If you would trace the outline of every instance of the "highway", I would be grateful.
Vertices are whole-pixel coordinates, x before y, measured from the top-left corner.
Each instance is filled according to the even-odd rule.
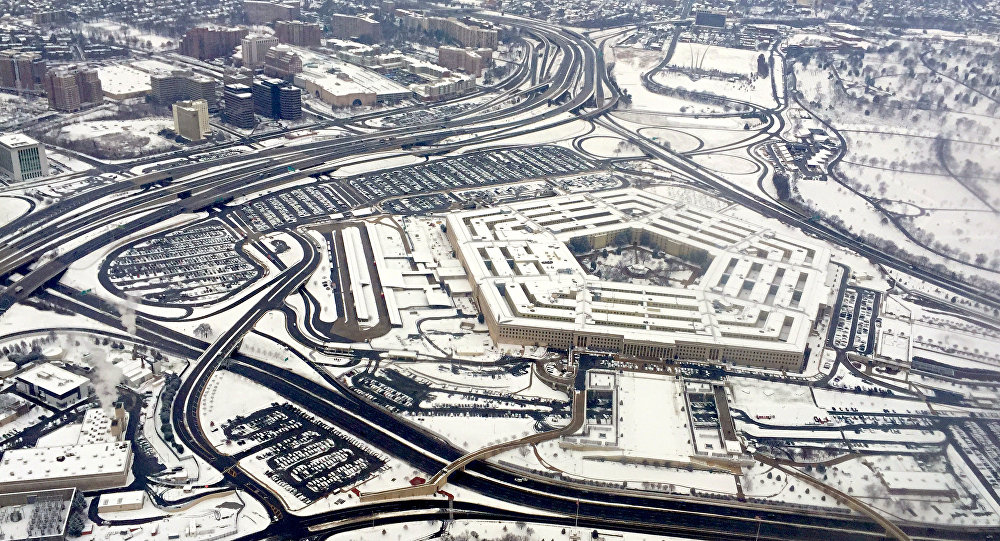
[[[609,77],[599,50],[583,35],[548,23],[494,15],[482,16],[498,23],[517,25],[543,43],[545,54],[540,63],[534,50],[509,78],[502,105],[519,96],[519,102],[494,109],[487,107],[434,124],[393,128],[196,164],[189,164],[111,184],[20,218],[0,229],[0,278],[20,273],[0,295],[0,312],[32,295],[118,329],[122,324],[114,307],[99,299],[73,297],[65,286],[51,286],[53,280],[79,259],[179,215],[202,210],[222,201],[280,187],[336,168],[328,163],[339,158],[475,135],[474,143],[499,140],[586,117],[638,144],[643,151],[714,188],[733,201],[857,251],[885,265],[901,269],[974,298],[996,302],[999,297],[906,265],[824,226],[808,223],[800,216],[704,170],[684,156],[672,153],[601,116],[613,108],[621,95]],[[506,519],[685,536],[706,539],[800,539],[885,540],[886,530],[869,518],[816,510],[697,498],[583,484],[523,472],[484,462],[478,454],[463,462],[466,451],[358,397],[326,375],[329,387],[236,352],[239,343],[267,311],[280,308],[314,272],[322,255],[300,232],[288,230],[306,255],[302,260],[281,270],[269,288],[241,313],[238,321],[210,343],[179,333],[148,317],[138,317],[136,337],[170,352],[194,359],[171,408],[171,418],[180,442],[225,475],[227,482],[251,492],[271,509],[273,523],[259,538],[277,534],[299,536],[338,532],[399,520],[441,518],[444,512],[441,499],[421,499],[360,505],[303,519],[284,512],[279,498],[216,451],[208,441],[198,419],[198,404],[212,374],[223,366],[277,392],[337,426],[422,471],[437,472],[456,462],[461,466],[445,470],[450,484],[506,502],[539,510],[527,515],[486,505],[455,502],[455,516]],[[983,539],[981,530],[947,529],[948,539]],[[906,533],[914,538],[935,539],[938,533],[928,527],[904,526]],[[534,82],[552,73],[529,91],[519,90],[528,79]],[[456,148],[464,143],[447,143],[433,150]],[[46,262],[39,259],[57,249],[60,253]],[[555,50],[562,51],[557,66]]]

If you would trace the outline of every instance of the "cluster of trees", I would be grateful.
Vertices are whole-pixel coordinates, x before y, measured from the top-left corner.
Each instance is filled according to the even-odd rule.
[[[67,523],[67,533],[71,537],[77,537],[81,536],[86,523],[86,502],[82,492],[78,490],[75,493],[71,505],[69,516]]]
[[[790,199],[792,194],[790,180],[787,174],[783,172],[776,171],[773,176],[772,181],[775,187],[779,200],[786,201]]]
[[[571,251],[575,254],[584,254],[590,252],[592,249],[592,243],[589,237],[583,236],[581,237],[575,237],[571,239],[568,244]]]
[[[175,374],[166,374],[164,387],[161,394],[161,406],[159,414],[159,418],[161,425],[161,431],[163,439],[174,446],[175,450],[179,453],[183,452],[183,448],[179,443],[174,441],[174,435],[170,419],[173,401],[181,384],[180,377]]]

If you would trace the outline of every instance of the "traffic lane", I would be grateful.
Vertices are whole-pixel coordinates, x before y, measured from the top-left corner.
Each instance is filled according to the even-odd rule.
[[[440,456],[450,452],[450,461],[456,459],[459,452],[446,443],[430,438],[387,413],[373,406],[366,411],[358,408],[356,403],[342,396],[326,393],[325,401],[312,398],[321,387],[293,374],[281,378],[270,365],[253,366],[241,361],[232,367],[238,373],[300,402],[311,411],[324,415],[330,415],[327,419],[390,453],[428,472],[444,466],[446,462],[427,456],[398,440],[402,439]],[[585,487],[570,487],[526,479],[518,482],[516,476],[481,462],[469,464],[467,469],[474,473],[488,476],[496,480],[459,472],[452,474],[449,482],[513,503],[531,501],[531,506],[552,511],[565,511],[569,502],[579,498],[595,498],[595,493]],[[601,494],[604,505],[651,508],[650,513],[656,510],[690,514],[705,513],[747,520],[755,520],[761,509],[743,509],[720,503],[667,499],[647,498],[617,494]],[[829,527],[841,529],[858,528],[858,521],[825,517],[812,517],[816,525],[833,523]],[[340,407],[383,429],[372,432],[352,417],[344,417]],[[769,513],[796,518],[800,512],[770,509]],[[876,525],[863,522],[859,523],[877,529]],[[313,387],[317,390],[304,391],[304,387]],[[264,375],[271,372],[271,378]]]

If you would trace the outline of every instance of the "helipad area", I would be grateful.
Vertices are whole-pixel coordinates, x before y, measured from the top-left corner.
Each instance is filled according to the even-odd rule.
[[[683,359],[727,362],[794,371],[801,370],[810,329],[829,291],[824,284],[830,257],[829,250],[805,237],[787,235],[712,211],[632,188],[606,192],[560,196],[450,214],[447,220],[448,234],[473,284],[474,294],[496,342],[612,352],[644,359]],[[634,243],[640,239],[671,255],[708,263],[703,275],[688,287],[646,285],[604,281],[585,272],[566,244],[581,236],[592,249],[601,250],[625,229]]]

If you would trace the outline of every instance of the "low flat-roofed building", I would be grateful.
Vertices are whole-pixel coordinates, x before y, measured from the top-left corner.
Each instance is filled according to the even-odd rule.
[[[65,409],[75,405],[87,398],[92,387],[89,379],[51,364],[44,364],[32,368],[16,376],[15,389],[22,394],[40,401],[56,409]]]
[[[145,492],[140,490],[135,491],[130,491],[109,493],[101,495],[98,503],[98,512],[103,513],[124,511],[137,510],[142,509],[145,502]]]
[[[150,74],[130,66],[122,64],[114,64],[100,67],[97,71],[101,84],[101,89],[105,97],[118,101],[150,95],[152,88]]]
[[[470,278],[475,296],[495,342],[580,349],[653,360],[697,360],[748,365],[784,371],[801,371],[811,326],[830,291],[825,285],[830,250],[803,237],[781,233],[713,211],[635,189],[623,189],[593,194],[572,194],[450,214],[447,219],[447,233]],[[584,271],[567,244],[574,243],[598,252],[624,234],[624,244],[643,243],[674,257],[695,262],[704,272],[689,286],[667,286],[603,280]]]
[[[87,410],[82,421],[80,433],[77,439],[77,445],[85,445],[97,443],[112,443],[122,441],[127,423],[128,413],[116,402],[114,414],[110,414],[100,408],[94,408]]]
[[[51,489],[67,487],[73,487],[83,491],[91,491],[122,487],[128,484],[128,479],[133,457],[129,441],[7,450],[0,460],[0,493]]]
[[[4,541],[63,541],[66,537],[67,524],[73,509],[73,504],[76,488],[60,488],[49,490],[33,490],[0,494],[0,532]]]
[[[0,394],[0,426],[5,425],[15,420],[29,411],[33,405],[24,399],[12,393],[5,392]]]
[[[328,104],[340,107],[365,105],[369,106],[380,102],[406,99],[412,96],[412,91],[374,72],[358,66],[351,66],[345,62],[339,64],[340,70],[334,73],[306,70],[294,76],[296,86],[302,87],[310,94]]]

